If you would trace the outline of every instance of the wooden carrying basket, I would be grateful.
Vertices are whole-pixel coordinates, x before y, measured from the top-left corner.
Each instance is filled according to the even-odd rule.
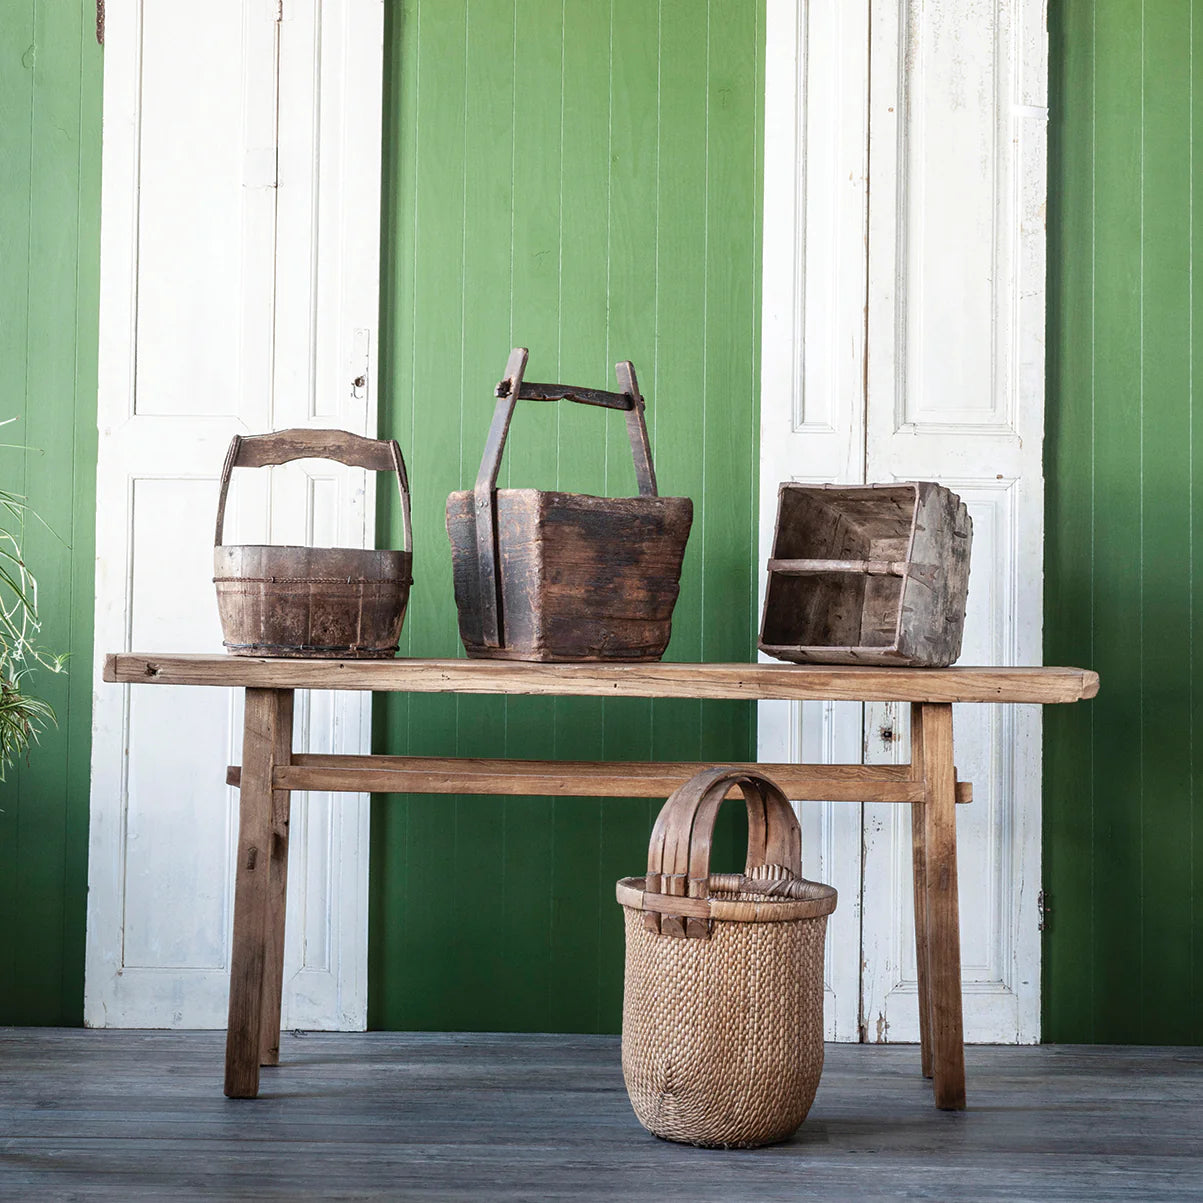
[[[805,1119],[818,1085],[823,1062],[823,970],[826,921],[836,904],[835,888],[801,879],[799,825],[786,795],[765,775],[749,770],[719,767],[699,773],[668,798],[652,831],[646,877],[619,880],[616,893],[625,913],[626,961],[622,1040],[623,1072],[629,1096],[640,1123],[658,1137],[704,1146],[752,1147],[788,1138]],[[738,786],[748,811],[748,850],[744,874],[710,874],[710,854],[715,818],[723,799]]]
[[[692,502],[686,498],[659,497],[644,417],[645,404],[630,362],[615,367],[622,392],[614,393],[559,384],[530,384],[523,381],[528,351],[517,347],[508,362],[474,489],[449,495],[445,519],[452,547],[454,588],[462,640],[469,657],[540,661],[659,660],[668,643],[685,547],[692,520]],[[639,497],[607,498],[531,489],[496,489],[496,481],[511,417],[518,400],[569,401],[624,411],[635,465]]]
[[[972,521],[960,496],[933,482],[902,482],[861,486],[817,485],[786,482],[779,487],[778,511],[759,640],[759,650],[782,660],[817,663],[947,667],[960,656],[968,590]]]
[[[391,657],[396,653],[412,579],[412,543],[409,490],[404,461],[397,441],[369,439],[339,430],[292,429],[268,434],[233,438],[223,467],[215,532],[214,577],[225,646],[231,654],[245,656],[375,659]],[[263,467],[302,458],[323,458],[370,470],[396,472],[402,507],[404,550],[386,550],[221,544],[230,476],[235,467]]]

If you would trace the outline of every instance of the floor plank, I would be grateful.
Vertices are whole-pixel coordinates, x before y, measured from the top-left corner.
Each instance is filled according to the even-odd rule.
[[[222,1097],[223,1033],[0,1029],[0,1199],[250,1199],[531,1200],[648,1198],[669,1201],[896,1199],[1155,1201],[1203,1199],[1203,1049],[1045,1046],[967,1049],[969,1111],[943,1114],[934,1108],[913,1046],[829,1046],[824,1078],[810,1116],[792,1142],[753,1152],[699,1150],[658,1141],[638,1127],[625,1097],[615,1037],[366,1033],[284,1035],[279,1068],[264,1069],[258,1101]]]

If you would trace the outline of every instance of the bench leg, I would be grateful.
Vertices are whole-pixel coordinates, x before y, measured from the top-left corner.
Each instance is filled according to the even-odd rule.
[[[281,1021],[290,809],[291,790],[272,790],[271,814],[272,824],[266,926],[266,948],[260,1023],[260,1066],[278,1066]],[[291,758],[293,722],[293,693],[287,690],[278,697],[279,714],[276,730],[275,764],[288,764]]]
[[[236,870],[234,916],[224,1092],[230,1098],[253,1098],[258,1092],[264,1002],[273,975],[269,968],[272,918],[273,808],[272,774],[281,753],[286,763],[291,747],[292,691],[246,688],[243,757],[240,791],[240,824]],[[279,877],[280,913],[282,918],[284,877]]]
[[[927,920],[929,1017],[936,1107],[947,1110],[964,1109],[966,1100],[965,1089],[957,869],[952,704],[923,704],[922,709],[922,760],[927,799],[923,805],[925,887]]]
[[[933,1076],[930,1010],[929,943],[928,938],[925,842],[925,807],[921,804],[911,804],[914,931],[915,929],[918,1006],[922,1074],[926,1079]],[[912,777],[922,781],[923,769],[922,706],[914,703],[911,708],[911,727],[910,732]]]

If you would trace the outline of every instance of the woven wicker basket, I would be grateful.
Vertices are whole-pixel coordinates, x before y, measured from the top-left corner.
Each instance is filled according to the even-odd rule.
[[[646,877],[620,880],[616,894],[625,911],[626,961],[622,1045],[624,1078],[633,1108],[643,1127],[662,1138],[709,1147],[754,1147],[788,1138],[807,1116],[823,1065],[823,962],[826,921],[836,904],[835,889],[801,879],[799,825],[785,794],[762,773],[718,767],[699,774],[669,797],[652,831]],[[745,874],[709,874],[710,847],[717,810],[729,791],[738,786],[747,803],[749,835]]]

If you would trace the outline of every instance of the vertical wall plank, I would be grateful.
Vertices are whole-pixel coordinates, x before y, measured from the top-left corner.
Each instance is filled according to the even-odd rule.
[[[511,342],[511,266],[513,254],[512,202],[515,145],[512,111],[516,82],[511,72],[497,71],[497,64],[513,56],[514,14],[512,5],[483,4],[472,0],[467,5],[464,139],[462,157],[464,176],[463,280],[463,327],[478,331],[482,344],[495,349],[493,355],[471,356],[461,344],[459,366],[459,482],[472,483],[479,464],[481,445],[477,434],[481,414],[492,414],[494,384],[500,379]],[[451,924],[480,955],[461,958],[447,973],[448,1026],[460,1028],[470,1024],[475,999],[495,989],[506,967],[506,951],[493,936],[495,907],[480,908],[473,893],[466,890],[452,902]],[[505,846],[507,807],[493,799],[468,796],[454,800],[456,873],[465,881],[488,881],[497,899],[503,886],[498,850]],[[464,696],[457,701],[457,748],[464,755],[488,755],[505,746],[507,710],[494,699]],[[455,620],[449,582],[445,594],[450,646],[454,646]],[[440,555],[440,571],[449,570],[449,557]],[[438,507],[446,498],[441,494],[430,499]]]
[[[94,503],[97,283],[98,279],[101,55],[93,36],[94,11],[90,3],[54,4],[36,0],[0,21],[0,175],[6,181],[0,199],[5,285],[0,302],[0,375],[6,391],[0,418],[17,417],[0,439],[29,448],[0,450],[0,484],[24,494],[40,518],[24,522],[24,554],[40,582],[44,646],[70,656],[68,676],[35,675],[34,686],[56,708],[58,724],[0,786],[0,1023],[73,1025],[81,1020],[90,743],[92,578]]]
[[[1052,908],[1045,943],[1045,1038],[1060,1041],[1196,1043],[1195,1019],[1203,1002],[1198,935],[1200,842],[1199,789],[1194,770],[1196,626],[1197,449],[1193,259],[1196,245],[1193,196],[1200,12],[1193,0],[1117,5],[1068,0],[1050,8],[1053,92],[1051,156],[1049,386],[1046,661],[1089,664],[1100,672],[1104,687],[1094,704],[1046,715],[1045,886]]]
[[[400,436],[413,460],[416,554],[406,651],[429,655],[459,655],[442,510],[447,492],[473,481],[491,410],[491,393],[511,344],[531,347],[530,377],[612,387],[614,361],[632,358],[647,397],[662,491],[695,498],[696,512],[669,658],[747,658],[753,637],[755,368],[759,249],[759,162],[763,5],[633,0],[410,0],[389,10],[381,432]],[[654,803],[616,799],[406,799],[378,800],[373,812],[371,1026],[412,1028],[616,1030],[621,996],[622,932],[613,881],[643,865]],[[476,698],[429,707],[427,699],[377,702],[376,745],[381,751],[554,756],[569,758],[674,756],[723,760],[752,756],[750,707],[712,704],[682,703]],[[634,483],[625,431],[613,415],[576,406],[528,406],[514,419],[503,482],[580,492],[630,494]],[[463,883],[463,895],[437,916],[425,900],[436,871]],[[382,535],[397,533],[386,496]]]
[[[755,623],[733,628],[732,616],[746,612],[748,596],[756,597],[759,566],[756,551],[758,536],[756,508],[730,504],[747,486],[750,465],[753,490],[759,445],[758,412],[740,404],[741,398],[754,394],[759,371],[757,327],[759,308],[759,231],[762,210],[759,161],[760,137],[747,138],[746,130],[761,128],[763,100],[763,12],[742,0],[712,0],[709,17],[707,120],[708,124],[706,270],[704,350],[706,370],[704,479],[700,493],[704,539],[702,660],[720,660],[733,645],[737,659],[755,658]],[[751,708],[739,715],[730,708],[703,703],[703,744],[708,747],[728,739],[755,741]],[[758,266],[751,274],[740,267],[751,260]]]
[[[386,49],[401,72],[400,97],[391,91],[384,140],[398,139],[402,148],[399,180],[390,179],[382,217],[389,246],[388,224],[395,219],[405,224],[390,252],[396,289],[386,287],[381,303],[381,432],[400,439],[412,467],[415,580],[405,623],[406,652],[424,655],[423,647],[446,646],[455,633],[448,558],[437,554],[445,496],[460,483],[459,374],[464,277],[462,248],[465,219],[465,120],[467,3],[415,0],[389,12],[393,22]],[[417,967],[440,959],[447,952],[447,916],[438,882],[448,879],[448,850],[454,848],[453,804],[446,798],[417,795],[395,810],[373,806],[373,826],[387,824],[386,838],[373,840],[372,885],[390,898],[387,912],[375,907],[376,931],[404,936],[409,952],[402,973],[382,978],[374,967],[369,989],[369,1016],[396,995],[399,1006],[422,1006],[423,982]],[[455,754],[457,747],[456,698],[433,695],[404,701],[380,699],[388,732],[407,746],[429,755]],[[393,217],[398,186],[409,198],[403,216]],[[399,522],[387,490],[392,539],[399,539]],[[400,868],[400,881],[378,871],[384,866]],[[409,194],[416,179],[422,186]]]
[[[1066,0],[1050,18],[1050,75],[1048,343],[1045,464],[1046,506],[1045,660],[1054,663],[1093,665],[1094,479],[1093,439],[1094,225],[1094,143],[1087,117],[1094,105],[1094,0]],[[1043,952],[1043,1034],[1048,1040],[1093,1038],[1093,859],[1093,705],[1049,707],[1044,712],[1043,872],[1053,909]]]
[[[1141,615],[1141,477],[1143,384],[1141,274],[1143,138],[1133,105],[1143,87],[1143,32],[1135,6],[1099,5],[1096,16],[1096,70],[1107,85],[1096,90],[1095,224],[1094,259],[1096,296],[1107,301],[1096,306],[1094,347],[1096,536],[1100,505],[1106,506],[1106,536],[1095,538],[1094,666],[1110,686],[1094,705],[1097,774],[1109,784],[1105,807],[1096,806],[1094,852],[1095,892],[1093,900],[1097,1035],[1122,1040],[1132,1038],[1137,1022],[1131,996],[1132,973],[1140,960],[1140,915],[1139,898],[1142,814]],[[1129,905],[1115,906],[1116,894],[1129,894]]]
[[[416,3],[386,5],[383,85],[381,286],[380,293],[381,314],[414,314],[415,283],[413,266],[416,238],[412,206],[405,213],[410,225],[405,237],[383,237],[383,228],[391,221],[399,221],[406,183],[417,175],[417,126],[411,115],[417,112],[418,84],[416,22]],[[406,911],[408,872],[410,806],[383,804],[373,798],[370,821],[369,931],[376,940],[383,931],[395,940]],[[382,321],[378,372],[383,395],[386,380],[391,401],[380,400],[379,427],[384,431],[390,404],[412,415],[414,407],[413,320]],[[402,1007],[406,980],[403,974],[388,974],[370,947],[368,968],[369,1028],[382,1011]],[[390,695],[373,699],[373,748],[383,746],[389,731],[399,732],[397,738],[406,742],[414,699],[407,695]],[[415,519],[420,501],[412,424],[394,417],[389,427],[402,444],[409,471]],[[378,496],[377,546],[400,547],[401,516]],[[413,623],[407,621],[400,637],[400,655],[413,654]],[[423,588],[420,567],[411,590],[410,606]],[[392,360],[406,364],[401,375],[391,369]],[[389,873],[379,871],[384,863],[392,867]]]
[[[36,94],[34,68],[36,63],[35,10],[29,5],[23,13],[13,15],[0,26],[5,68],[0,74],[0,103],[7,118],[0,126],[0,171],[9,183],[3,191],[6,287],[0,290],[0,361],[15,396],[10,402],[16,412],[4,414],[20,420],[3,429],[3,443],[23,444],[26,439],[25,423],[30,370],[27,302],[31,276],[33,116]],[[21,897],[21,777],[19,768],[0,789],[0,891],[0,922],[8,935],[3,944],[4,957],[0,980],[7,1022],[21,1022],[32,1002],[23,988],[20,974],[31,945],[16,934],[21,928],[18,910]],[[18,449],[0,448],[0,479],[5,487],[24,496],[26,485],[26,455]],[[25,524],[4,515],[4,527],[22,535]]]
[[[560,290],[559,241],[563,144],[560,135],[562,95],[563,6],[547,0],[515,0],[509,54],[514,68],[505,77],[512,86],[512,250],[510,276],[510,344],[530,347],[529,379],[557,379],[560,339],[557,305]],[[504,857],[496,860],[504,875],[500,920],[501,972],[492,985],[496,1029],[524,1030],[532,1011],[545,1015],[553,984],[550,969],[550,868],[555,860],[551,802],[545,798],[512,798],[500,803],[504,813]],[[573,430],[583,406],[530,404],[517,406],[498,483],[512,487],[556,487],[557,424]],[[556,742],[555,701],[549,698],[517,697],[503,701],[506,721],[505,755],[517,758],[547,758],[554,754]],[[465,436],[468,447],[479,447],[493,406],[486,393],[466,406]],[[497,346],[491,372],[499,380],[508,347]],[[474,356],[465,326],[465,357]]]
[[[1182,253],[1182,238],[1190,235],[1192,129],[1182,118],[1190,106],[1190,43],[1183,33],[1190,29],[1192,0],[1167,0],[1143,6],[1144,50],[1141,294],[1142,299],[1141,654],[1142,799],[1139,1038],[1177,1044],[1199,1039],[1180,933],[1168,918],[1179,912],[1191,889],[1191,849],[1181,835],[1191,827],[1190,688],[1181,652],[1190,644],[1191,447],[1191,255]]]
[[[567,382],[607,381],[613,369],[605,344],[595,333],[605,330],[608,310],[607,242],[598,232],[606,229],[609,207],[611,7],[593,0],[564,0],[562,48],[564,86],[560,91],[560,223],[557,304],[559,315],[559,374]],[[596,982],[601,971],[603,950],[612,951],[612,914],[600,868],[604,815],[615,803],[599,799],[564,799],[551,802],[554,855],[551,865],[551,975],[554,983]],[[557,489],[602,495],[606,493],[606,461],[597,448],[604,445],[610,414],[582,406],[567,414],[561,405],[557,418]],[[586,760],[605,757],[605,703],[597,698],[556,699],[556,755],[567,756],[569,747]],[[548,1004],[548,1030],[563,1030],[600,1023],[600,998],[587,1016],[574,990],[554,987]]]
[[[1203,341],[1196,336],[1203,330],[1203,272],[1191,273],[1191,366],[1192,416],[1190,443],[1192,472],[1191,505],[1190,583],[1188,598],[1191,619],[1189,652],[1186,667],[1191,720],[1188,746],[1191,775],[1191,820],[1186,831],[1177,833],[1190,852],[1193,871],[1189,895],[1178,904],[1187,926],[1187,936],[1179,942],[1179,956],[1185,955],[1189,964],[1187,973],[1194,1014],[1203,1009],[1203,933],[1200,922],[1203,912],[1203,773],[1195,772],[1203,746],[1203,710],[1198,682],[1203,671],[1203,524],[1203,489],[1193,484],[1193,466],[1203,464],[1203,421],[1193,420],[1196,381],[1203,382]],[[1193,8],[1188,40],[1191,48],[1191,82],[1188,111],[1191,131],[1203,130],[1203,14]],[[1189,232],[1203,231],[1203,189],[1192,188]],[[1192,137],[1190,156],[1192,182],[1203,179],[1203,143]]]
[[[661,408],[670,403],[663,396],[655,361],[657,277],[654,249],[662,215],[654,185],[661,131],[657,117],[659,85],[659,4],[623,4],[616,0],[610,5],[609,158],[607,241],[608,252],[607,279],[610,302],[606,345],[608,363],[627,358],[635,364],[641,390],[648,396],[653,431]],[[635,863],[645,869],[647,839],[657,806],[615,799],[603,812],[599,885],[605,969],[612,968],[619,948],[605,902],[607,880],[636,849]],[[646,759],[650,756],[654,704],[644,699],[617,699],[604,702],[604,757]],[[629,441],[621,422],[607,422],[606,489],[611,496],[635,492]],[[602,971],[596,1003],[603,1023],[621,1012],[622,974]],[[660,475],[662,493],[697,495],[696,484]],[[690,543],[697,541],[700,527],[694,526]]]

